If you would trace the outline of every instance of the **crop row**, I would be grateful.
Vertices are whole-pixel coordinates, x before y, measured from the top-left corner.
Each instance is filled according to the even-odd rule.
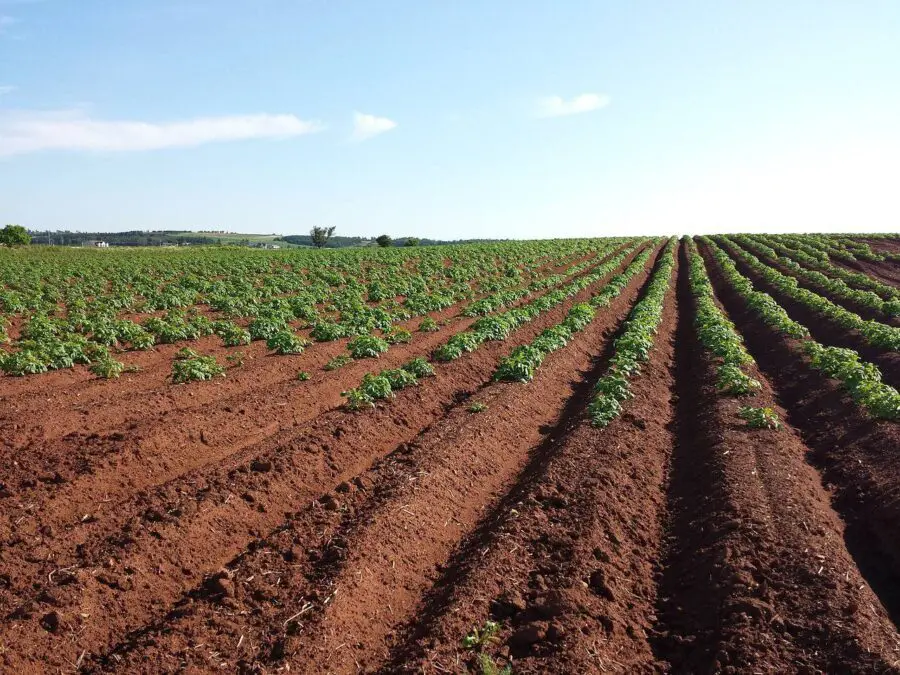
[[[533,378],[535,370],[541,365],[548,354],[564,347],[569,341],[574,333],[580,331],[592,321],[595,316],[595,309],[605,307],[618,296],[632,278],[644,269],[653,249],[647,248],[636,256],[623,272],[612,277],[596,295],[587,303],[580,303],[571,308],[566,318],[558,324],[545,330],[529,344],[516,347],[509,355],[501,358],[494,375],[495,380],[528,382]]]
[[[594,386],[594,395],[588,407],[588,413],[594,426],[605,427],[621,413],[623,402],[633,396],[628,381],[640,372],[641,364],[648,361],[662,317],[666,293],[670,286],[675,262],[674,254],[677,243],[676,238],[671,238],[666,245],[644,295],[633,308],[623,326],[622,333],[614,342],[614,352],[607,370]]]
[[[472,329],[454,335],[432,355],[433,361],[442,362],[454,360],[464,354],[473,352],[482,344],[489,341],[502,341],[508,338],[512,331],[558,305],[587,287],[602,279],[622,263],[637,247],[644,246],[646,242],[638,242],[595,269],[591,274],[578,278],[565,287],[543,296],[523,306],[496,315],[483,317],[474,323]],[[531,344],[518,348],[509,356],[502,359],[494,376],[498,379],[515,379],[527,381],[543,361],[546,354],[567,344],[573,333],[584,328],[594,317],[594,307],[606,306],[645,265],[652,251],[652,247],[645,247],[632,261],[624,272],[611,278],[589,303],[580,303],[571,308],[564,322],[543,331]],[[381,374],[366,374],[359,386],[344,392],[349,410],[356,410],[374,406],[377,401],[391,398],[394,392],[412,384],[396,380],[401,386],[395,386],[383,370]]]
[[[732,253],[766,281],[790,298],[798,302],[824,318],[830,320],[845,329],[854,329],[858,331],[865,342],[869,345],[894,351],[900,348],[900,329],[872,320],[866,320],[823,296],[800,286],[796,278],[785,275],[761,261],[757,257],[738,246],[729,238],[722,238]]]
[[[850,349],[826,346],[812,339],[806,327],[792,320],[771,296],[755,289],[751,281],[739,272],[732,258],[710,237],[699,237],[701,241],[709,248],[717,262],[727,282],[764,323],[788,337],[803,340],[803,350],[810,358],[811,365],[831,378],[836,379],[858,404],[876,418],[885,419],[900,419],[900,392],[881,381],[881,373],[877,366],[861,359],[858,353]]]
[[[638,242],[597,267],[589,274],[578,278],[566,285],[540,297],[522,306],[497,314],[483,317],[475,322],[470,329],[453,335],[445,344],[436,349],[432,356],[434,361],[443,362],[453,361],[466,353],[474,352],[483,342],[505,340],[511,332],[591,285],[595,283],[621,265],[625,258],[645,243]]]
[[[826,293],[840,301],[853,303],[889,317],[900,315],[900,299],[884,300],[874,291],[854,289],[840,278],[834,278],[816,270],[807,269],[787,256],[780,256],[776,250],[767,244],[745,235],[734,235],[729,237],[770,265],[782,265],[797,279]]]
[[[205,250],[187,257],[180,252],[135,254],[117,251],[111,254],[116,266],[79,250],[79,256],[51,249],[37,255],[21,252],[0,254],[0,343],[7,337],[4,328],[18,315],[21,330],[11,349],[0,351],[0,369],[12,375],[23,375],[70,367],[77,363],[115,364],[111,350],[148,349],[159,343],[172,343],[217,334],[226,346],[244,345],[253,340],[266,340],[277,353],[297,353],[305,345],[292,331],[291,322],[302,321],[318,341],[365,334],[377,329],[391,331],[393,324],[485,292],[498,296],[516,287],[534,290],[558,283],[561,278],[540,273],[541,265],[575,260],[596,251],[614,248],[616,240],[593,240],[571,244],[513,245],[439,249],[423,249],[420,253],[370,254],[295,253],[261,257],[248,252],[243,258],[227,250]],[[165,314],[147,317],[142,323],[122,314],[163,309]],[[212,321],[201,306],[221,316]],[[73,259],[55,269],[54,262]]]
[[[842,281],[852,288],[875,293],[884,300],[900,300],[900,289],[881,282],[865,274],[858,272],[854,272],[831,262],[827,254],[814,247],[792,241],[783,236],[763,235],[752,235],[751,240],[770,246],[783,256],[798,262],[807,268],[815,270]]]

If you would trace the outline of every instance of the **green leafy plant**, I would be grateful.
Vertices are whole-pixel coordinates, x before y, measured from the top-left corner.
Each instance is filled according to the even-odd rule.
[[[202,356],[190,349],[184,348],[178,354],[173,364],[172,375],[173,383],[184,383],[197,380],[211,380],[216,376],[224,374],[225,369],[217,363],[214,356]]]
[[[508,663],[501,668],[496,665],[492,657],[484,653],[477,654],[477,663],[482,675],[512,675],[513,671],[512,664]]]
[[[225,356],[226,360],[231,367],[239,367],[243,365],[247,359],[247,355],[242,351],[237,351],[233,353]]]
[[[388,379],[392,391],[398,391],[418,383],[415,375],[401,368],[381,371],[380,375]]]
[[[392,344],[409,343],[412,338],[412,334],[409,330],[399,327],[395,327],[384,334],[384,339],[387,343]]]
[[[792,320],[771,296],[755,290],[752,282],[738,271],[734,262],[714,240],[708,237],[699,238],[709,247],[730,286],[765,323],[785,335],[803,340],[803,350],[810,358],[810,365],[828,376],[838,380],[842,386],[862,408],[875,417],[881,419],[900,419],[900,392],[881,381],[881,371],[873,364],[862,361],[858,353],[850,349],[824,346],[812,339],[804,326]],[[750,254],[734,251],[751,268],[760,269],[761,263]]]
[[[339,324],[331,322],[320,322],[315,323],[311,331],[311,337],[317,341],[331,341],[339,339],[346,336],[346,329]]]
[[[369,407],[374,407],[376,401],[391,398],[393,395],[390,379],[382,374],[377,375],[369,373],[365,375],[359,387],[341,393],[347,399],[346,406],[351,410],[358,410]]]
[[[91,364],[89,367],[90,372],[100,377],[107,379],[114,379],[119,377],[126,369],[126,364],[108,357]]]
[[[413,374],[417,378],[429,377],[435,375],[434,367],[426,360],[422,357],[416,357],[402,366],[403,370]]]
[[[533,378],[534,370],[539,367],[546,354],[538,348],[531,345],[522,345],[515,348],[510,355],[501,359],[494,375],[495,380],[528,382]]]
[[[373,375],[375,374],[368,374],[364,376],[359,389],[367,396],[374,400],[380,400],[390,398],[392,395],[391,379],[383,374]]]
[[[486,411],[488,408],[487,404],[480,402],[472,402],[467,408],[468,412],[473,413],[478,413]]]
[[[301,354],[309,343],[307,340],[289,330],[284,330],[276,333],[267,339],[267,347],[279,354]]]
[[[251,344],[251,335],[249,331],[230,321],[218,321],[214,323],[214,333],[221,338],[225,346],[231,347]]]
[[[433,318],[429,317],[424,317],[420,322],[418,330],[422,332],[435,332],[439,330],[439,327],[437,323]]]
[[[482,628],[473,627],[472,631],[463,638],[462,643],[463,648],[472,650],[487,647],[497,640],[500,628],[500,625],[496,622],[491,620],[487,620]]]
[[[311,379],[311,376],[309,372],[305,371],[299,371],[297,375],[297,379],[300,381],[307,381]]]
[[[779,429],[781,425],[776,412],[771,407],[760,408],[748,406],[742,406],[739,412],[739,416],[746,421],[749,427],[755,429],[770,429],[775,430]]]
[[[447,362],[457,359],[464,353],[475,351],[480,344],[479,338],[474,332],[466,331],[452,336],[445,344],[436,349],[433,355],[435,360]]]
[[[351,356],[345,354],[341,354],[331,359],[323,366],[324,370],[329,371],[335,370],[345,366],[353,362],[353,360]]]
[[[608,370],[598,381],[594,389],[594,397],[588,405],[587,412],[594,426],[605,427],[621,414],[623,402],[632,397],[628,380],[640,372],[641,364],[648,360],[662,316],[665,295],[670,286],[674,262],[676,240],[672,238],[668,242],[652,275],[644,296],[634,307],[625,321],[621,335],[614,341],[614,352]]]
[[[717,370],[717,378],[716,385],[718,389],[724,393],[736,396],[748,396],[758,392],[761,388],[761,383],[755,379],[745,374],[738,366],[731,364],[724,364]]]
[[[348,343],[348,348],[352,357],[356,359],[369,358],[375,358],[389,349],[389,344],[383,339],[379,337],[371,335],[362,335],[355,338]]]
[[[347,400],[345,404],[349,410],[357,411],[366,408],[372,408],[375,404],[373,399],[366,394],[359,388],[355,388],[341,393]]]

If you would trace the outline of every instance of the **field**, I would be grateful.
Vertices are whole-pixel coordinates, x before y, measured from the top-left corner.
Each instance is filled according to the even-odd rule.
[[[623,238],[379,249],[262,251],[221,248],[82,250],[42,247],[0,252],[0,672],[209,672],[274,673],[900,672],[900,255],[900,239],[875,235],[731,235],[675,239]]]

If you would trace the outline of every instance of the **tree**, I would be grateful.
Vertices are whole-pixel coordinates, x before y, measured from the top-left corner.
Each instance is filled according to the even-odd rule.
[[[392,238],[385,234],[383,234],[376,238],[376,242],[379,247],[388,247],[392,245]]]
[[[323,227],[315,226],[310,230],[310,235],[313,245],[318,248],[322,248],[326,245],[336,229],[334,226],[330,227]]]
[[[409,247],[413,247],[418,246],[420,242],[419,238],[413,237],[408,237],[403,245]]]
[[[10,247],[20,245],[27,245],[31,243],[31,238],[27,231],[24,227],[18,225],[8,224],[0,232],[0,245],[4,245]]]

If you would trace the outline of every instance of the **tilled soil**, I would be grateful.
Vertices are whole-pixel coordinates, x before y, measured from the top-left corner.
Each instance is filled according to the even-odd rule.
[[[763,389],[753,404],[774,406],[785,424],[779,431],[751,431],[736,415],[741,403],[716,392],[714,364],[696,340],[684,261],[679,261],[651,357],[635,380],[623,415],[603,430],[591,426],[585,412],[593,384],[606,368],[623,321],[645,289],[651,268],[636,276],[617,299],[563,349],[548,356],[530,384],[492,382],[497,358],[562,319],[573,303],[589,298],[601,282],[522,327],[504,342],[485,344],[373,411],[352,414],[339,407],[341,392],[370,370],[391,367],[427,352],[467,325],[456,307],[435,315],[452,323],[382,357],[299,382],[291,378],[299,368],[312,372],[345,347],[339,343],[315,345],[300,357],[259,357],[220,382],[184,386],[146,385],[147,419],[136,415],[141,397],[127,384],[52,380],[46,397],[27,387],[9,397],[19,407],[3,411],[4,492],[0,494],[0,670],[7,672],[430,672],[488,672],[487,661],[516,673],[597,672],[900,672],[900,489],[895,454],[900,445],[896,424],[869,420],[833,383],[811,370],[797,342],[779,337],[758,321],[729,289],[708,252],[703,251],[719,298],[757,360]],[[103,409],[80,420],[79,393]],[[491,621],[497,624],[478,645],[461,642]],[[817,338],[832,345],[830,328],[817,327]],[[483,412],[470,412],[472,402],[487,404]]]

